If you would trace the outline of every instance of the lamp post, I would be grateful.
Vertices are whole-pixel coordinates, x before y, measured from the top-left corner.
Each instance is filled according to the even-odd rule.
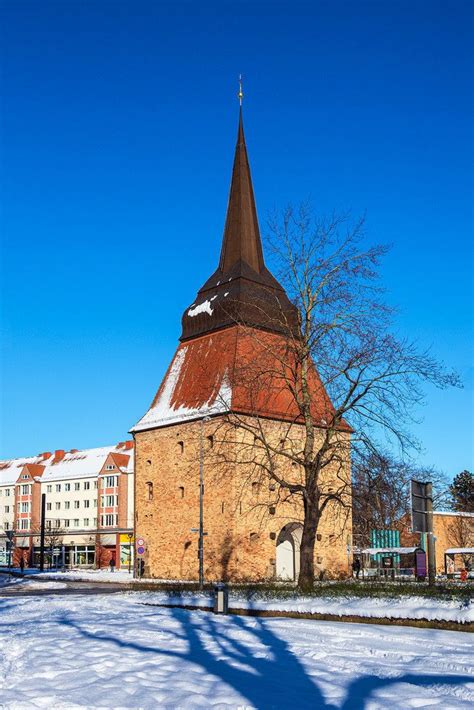
[[[204,514],[203,508],[204,486],[204,480],[203,476],[204,472],[204,423],[210,420],[209,416],[201,418],[200,435],[200,465],[199,488],[199,541],[198,545],[199,565],[199,588],[202,590],[204,586]]]
[[[132,541],[133,533],[128,533],[127,536],[129,540],[129,551],[128,570],[129,574],[131,574],[131,568],[132,548]]]

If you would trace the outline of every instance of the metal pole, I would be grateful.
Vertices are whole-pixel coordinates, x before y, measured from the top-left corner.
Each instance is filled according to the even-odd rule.
[[[41,517],[40,540],[40,571],[43,572],[44,570],[44,564],[45,552],[44,548],[45,542],[45,523],[46,501],[46,494],[43,492],[41,502]]]
[[[130,575],[131,573],[131,569],[132,549],[132,537],[129,533],[128,538],[129,536],[129,558],[128,571]]]
[[[436,570],[435,544],[433,526],[433,511],[432,488],[432,482],[426,482],[426,518],[427,540],[428,572],[428,576],[429,586],[435,586]]]
[[[200,467],[199,490],[199,541],[198,545],[199,565],[199,587],[202,591],[204,584],[204,532],[203,509],[203,488],[204,484],[203,479],[204,452],[203,447],[203,436],[204,420],[201,418],[200,439]]]

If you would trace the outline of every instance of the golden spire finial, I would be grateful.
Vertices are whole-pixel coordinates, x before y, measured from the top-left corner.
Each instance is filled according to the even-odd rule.
[[[238,95],[240,106],[242,106],[242,101],[244,94],[243,95],[242,84],[242,76],[243,75],[239,74],[239,90]]]

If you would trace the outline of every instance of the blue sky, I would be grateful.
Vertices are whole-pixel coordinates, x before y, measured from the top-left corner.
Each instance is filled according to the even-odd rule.
[[[369,241],[394,243],[382,273],[390,302],[400,305],[399,328],[460,372],[466,388],[442,393],[430,389],[416,430],[425,448],[420,460],[453,474],[473,464],[473,307],[471,2],[243,2],[235,3],[85,2],[9,2],[2,4],[2,195],[2,425],[0,457],[27,455],[57,448],[83,448],[119,441],[147,408],[178,343],[181,314],[218,262],[237,124],[236,75],[245,75],[245,124],[261,225],[269,211],[310,197],[320,212],[351,208],[355,215],[366,212]]]

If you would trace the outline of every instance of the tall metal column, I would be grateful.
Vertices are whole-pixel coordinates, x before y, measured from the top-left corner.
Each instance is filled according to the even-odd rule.
[[[434,586],[436,577],[436,567],[435,544],[433,525],[433,508],[432,483],[429,481],[426,485],[426,519],[427,541],[428,573],[429,586]]]
[[[40,571],[44,571],[45,545],[45,523],[46,501],[46,494],[43,492],[41,500],[41,517],[40,540]]]

